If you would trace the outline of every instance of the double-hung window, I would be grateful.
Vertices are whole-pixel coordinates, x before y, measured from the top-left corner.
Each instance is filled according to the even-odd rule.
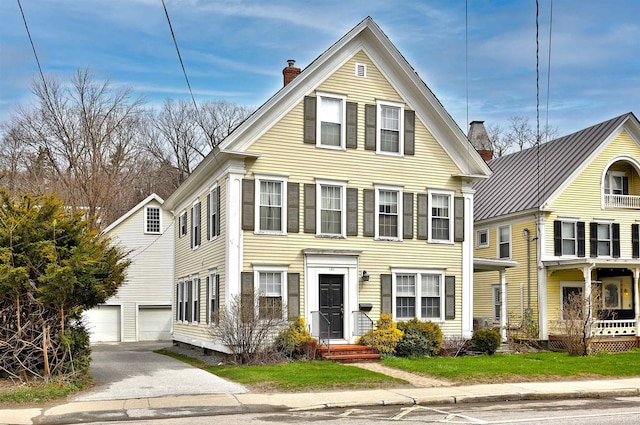
[[[396,188],[390,187],[376,187],[376,209],[377,213],[375,217],[376,238],[383,239],[400,240],[402,235],[402,191]]]
[[[187,319],[196,324],[199,320],[200,313],[199,304],[200,284],[200,280],[198,276],[193,276],[191,280],[190,300],[191,306],[191,316]]]
[[[181,322],[185,321],[185,309],[186,305],[185,300],[185,288],[183,280],[179,280],[177,284],[176,295],[176,321]]]
[[[393,276],[395,280],[394,285],[395,320],[406,320],[416,317],[422,320],[443,320],[443,277],[441,273],[436,273],[426,272],[424,273],[397,273]]]
[[[178,221],[179,233],[179,237],[183,237],[183,236],[187,235],[187,211],[183,211],[183,212],[179,217]]]
[[[144,229],[145,233],[154,234],[161,234],[161,211],[160,207],[155,207],[147,206],[145,209],[144,219],[145,217]]]
[[[404,112],[403,105],[398,103],[382,101],[378,101],[377,106],[377,111],[378,115],[377,120],[377,153],[403,155],[404,151],[403,128]]]
[[[489,234],[488,229],[481,229],[476,231],[476,247],[479,248],[484,248],[489,246]]]
[[[576,222],[568,222],[564,221],[566,222],[562,222],[561,232],[562,244],[562,255],[572,256],[576,255],[577,251],[577,241]]]
[[[275,177],[267,177],[263,178],[256,178],[256,228],[259,233],[271,233],[284,234],[286,230],[286,179]]]
[[[258,271],[259,314],[260,319],[279,319],[283,317],[283,297],[285,292],[284,283],[284,273],[279,271]]]
[[[208,323],[216,321],[216,316],[218,312],[219,300],[219,293],[218,295],[219,287],[219,277],[216,271],[213,270],[209,272],[208,286],[207,289],[207,319],[206,317]]]
[[[318,197],[317,204],[319,206],[319,214],[316,215],[318,220],[317,227],[319,235],[338,236],[345,236],[346,227],[345,212],[345,195],[346,187],[343,183],[323,182],[318,182],[316,192]]]
[[[597,223],[597,256],[610,256],[611,254],[612,239],[611,236],[611,223]]]
[[[511,226],[507,225],[508,226],[502,226],[497,228],[498,240],[498,258],[511,258]]]
[[[329,94],[317,93],[317,117],[317,146],[340,149],[345,149],[345,105],[346,97],[333,94]]]
[[[219,209],[219,192],[220,188],[217,186],[210,191],[208,198],[209,203],[208,206],[208,236],[209,240],[213,240],[221,233],[219,228],[220,224]]]
[[[604,188],[605,194],[614,195],[628,195],[628,178],[624,172],[616,171],[610,171],[606,173],[604,183]]]
[[[434,242],[453,242],[452,237],[452,219],[451,217],[453,209],[452,207],[453,197],[452,193],[429,191],[429,217],[431,225],[429,228],[430,234],[429,241]]]

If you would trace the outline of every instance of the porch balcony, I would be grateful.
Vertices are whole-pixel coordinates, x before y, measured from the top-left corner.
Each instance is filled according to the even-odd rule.
[[[594,320],[591,325],[591,336],[596,337],[600,336],[604,337],[627,336],[636,336],[636,319],[626,319],[624,320]],[[553,320],[549,322],[549,333],[557,335],[565,335],[567,327],[564,320]]]
[[[605,207],[614,208],[640,209],[640,196],[632,195],[608,194],[604,194],[604,201]]]

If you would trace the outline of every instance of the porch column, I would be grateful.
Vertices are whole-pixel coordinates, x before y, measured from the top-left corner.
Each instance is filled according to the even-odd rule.
[[[635,319],[636,323],[635,327],[636,331],[636,336],[640,336],[640,301],[639,286],[638,286],[640,275],[640,268],[636,268],[634,272],[634,286],[633,290],[634,294],[634,303]]]
[[[507,341],[507,328],[506,330],[507,322],[507,314],[508,307],[507,290],[507,286],[505,269],[499,270],[501,302],[500,320],[500,325],[502,341],[505,342]]]
[[[585,266],[583,269],[583,274],[585,283],[585,287],[583,292],[585,301],[585,314],[589,322],[591,322],[592,316],[592,293],[591,289],[592,284],[591,275],[592,266]]]

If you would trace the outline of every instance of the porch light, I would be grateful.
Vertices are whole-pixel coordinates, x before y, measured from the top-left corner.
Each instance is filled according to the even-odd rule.
[[[365,269],[362,273],[362,281],[365,282],[369,281],[370,277],[367,271]]]

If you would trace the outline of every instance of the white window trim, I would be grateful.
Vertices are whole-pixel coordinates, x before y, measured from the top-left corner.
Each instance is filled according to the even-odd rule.
[[[564,288],[567,287],[578,288],[582,289],[584,295],[585,281],[560,281],[560,292],[559,296],[560,312],[560,316],[561,320],[565,320],[564,317],[564,302],[563,298]]]
[[[328,180],[316,180],[316,205],[317,209],[316,214],[316,236],[339,237],[346,237],[346,183],[344,182]],[[340,234],[326,233],[322,233],[321,228],[321,204],[322,198],[321,190],[322,186],[335,186],[340,187],[341,199],[341,229]]]
[[[414,317],[400,317],[396,316],[396,303],[397,293],[396,289],[397,281],[396,279],[398,275],[414,275],[415,277],[416,290],[415,315],[420,321],[431,321],[435,323],[445,323],[445,272],[441,269],[422,269],[418,270],[414,269],[392,269],[392,302],[393,320],[398,321],[403,321],[410,320]],[[440,318],[435,318],[431,317],[423,318],[421,316],[421,276],[425,274],[434,275],[438,275],[440,279]]]
[[[613,250],[613,230],[612,225],[615,221],[612,219],[603,219],[595,218],[594,221],[598,226],[603,225],[607,225],[609,229],[609,250],[608,254],[601,255],[599,252],[599,245],[601,241],[605,241],[602,239],[600,239],[596,228],[596,242],[597,246],[596,257],[603,258],[611,258]]]
[[[568,219],[561,220],[561,232],[560,236],[561,244],[561,257],[572,258],[577,257],[578,251],[578,237],[577,220]],[[573,224],[574,228],[574,254],[565,254],[564,249],[564,243],[565,239],[570,240],[564,237],[564,224],[566,223]]]
[[[255,197],[254,202],[255,208],[254,215],[255,219],[254,228],[255,229],[254,233],[258,234],[287,235],[287,186],[288,178],[280,176],[259,175],[255,175]],[[281,216],[281,229],[276,231],[264,230],[260,230],[260,183],[263,181],[276,181],[282,183],[281,188],[282,191],[281,196],[281,209],[282,207]]]
[[[281,284],[282,310],[283,320],[286,320],[288,316],[288,308],[287,303],[288,289],[287,287],[288,279],[287,275],[289,270],[285,267],[279,266],[253,266],[254,276],[254,293],[260,295],[260,273],[266,272],[273,273],[281,273],[282,278]]]
[[[147,234],[153,234],[157,235],[162,234],[163,225],[162,220],[162,208],[158,206],[145,206],[144,209],[144,233]],[[149,231],[148,228],[148,210],[150,209],[157,209],[158,213],[159,231],[155,232]]]
[[[500,259],[510,259],[512,258],[512,254],[513,242],[512,244],[513,237],[512,226],[510,225],[506,225],[502,226],[498,226],[496,229],[497,251],[497,258]],[[500,257],[500,246],[503,241],[501,241],[500,236],[500,229],[502,229],[503,228],[508,228],[509,230],[509,253],[508,257]]]
[[[177,315],[176,323],[184,323],[184,319],[186,314],[185,310],[184,297],[184,279],[178,279],[178,290],[176,303],[176,307],[179,311]]]
[[[404,156],[404,103],[401,103],[381,100],[377,100],[376,117],[376,153],[381,155],[398,156]],[[381,118],[381,106],[387,106],[399,108],[399,145],[398,152],[390,152],[380,150]]]
[[[403,230],[402,226],[403,222],[403,188],[399,186],[381,185],[375,185],[375,202],[374,209],[375,215],[374,224],[375,228],[374,239],[380,240],[403,241]],[[392,237],[380,236],[379,231],[379,219],[380,215],[379,206],[379,199],[380,201],[379,192],[382,191],[393,191],[398,192],[397,200],[398,204],[397,208],[398,224],[397,228],[398,232],[397,237]]]
[[[323,98],[336,99],[341,101],[340,146],[322,145],[321,130],[321,121],[319,117],[316,120],[316,147],[334,150],[346,150],[346,95],[324,92],[316,92],[316,111],[320,111]]]
[[[494,284],[491,286],[492,294],[492,320],[495,322],[500,322],[501,318],[500,316],[496,317],[496,306],[500,305],[500,315],[502,312],[502,298],[501,293],[502,289],[500,284]],[[498,290],[498,294],[496,294],[496,290]],[[498,297],[495,296],[498,295]]]
[[[178,226],[179,227],[178,232],[179,238],[181,238],[187,235],[188,233],[188,214],[187,210],[183,210],[181,214],[179,215]],[[184,218],[184,232],[182,232],[183,227],[182,226],[182,221]]]
[[[360,63],[356,62],[355,65],[354,73],[355,77],[360,78],[366,78],[367,76],[367,65],[363,63]],[[364,69],[363,70],[363,76],[359,75],[358,70],[360,68]]]
[[[490,246],[490,239],[489,235],[490,233],[488,229],[486,228],[482,228],[484,229],[478,229],[476,232],[476,247],[479,248],[486,248]],[[480,234],[485,232],[486,236],[486,242],[481,244],[480,239]]]
[[[213,218],[217,213],[218,208],[213,208],[214,202],[218,202],[217,196],[214,197],[214,192],[216,189],[219,191],[219,187],[217,184],[210,188],[209,195],[208,215],[207,218],[208,227],[207,231],[208,235],[207,236],[209,241],[213,241],[217,239],[218,236],[212,230],[214,221]],[[219,216],[216,220],[220,223]]]
[[[454,191],[438,190],[428,190],[428,242],[433,243],[438,243],[453,244],[453,227],[454,223],[453,210]],[[447,240],[441,239],[434,239],[432,236],[433,227],[432,218],[432,207],[433,203],[432,199],[433,195],[444,195],[448,196],[449,226],[449,237]]]
[[[192,207],[194,213],[192,222],[190,228],[193,236],[193,245],[192,249],[195,250],[199,248],[202,243],[202,204],[199,199],[198,199],[193,202]],[[199,222],[196,222],[196,216],[195,211],[198,204],[200,211],[200,218]],[[200,236],[200,240],[197,244],[196,238],[196,223],[199,230]]]
[[[196,310],[199,312],[201,306],[200,303],[200,295],[198,289],[199,280],[199,275],[191,275],[190,283],[192,287],[192,291],[193,297],[191,300],[191,315],[190,320],[191,318],[190,324],[197,325],[198,321],[196,320],[197,314]],[[198,303],[196,309],[195,303]]]
[[[208,273],[209,279],[208,288],[207,288],[209,296],[206,301],[207,304],[205,309],[205,313],[208,313],[205,322],[210,324],[212,323],[211,316],[214,311],[214,306],[211,301],[212,301],[212,294],[216,294],[215,295],[218,300],[220,295],[216,291],[216,283],[217,269],[209,270],[209,275]]]

